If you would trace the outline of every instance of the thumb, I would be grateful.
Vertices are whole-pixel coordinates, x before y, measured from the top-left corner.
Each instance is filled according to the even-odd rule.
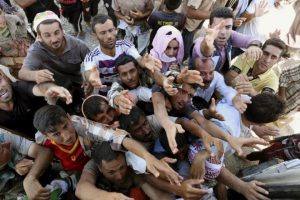
[[[180,72],[185,73],[188,71],[188,67],[186,65],[182,70],[182,71]]]
[[[167,157],[163,157],[165,158],[161,159],[167,163],[176,163],[177,161],[177,159]]]
[[[128,90],[124,90],[120,92],[120,95],[128,95],[129,90],[128,92]]]
[[[199,185],[200,184],[204,182],[203,179],[190,179],[189,182],[190,185],[194,185],[198,187]]]
[[[180,124],[175,124],[176,128],[178,133],[184,133],[185,131]]]
[[[211,109],[215,109],[215,99],[213,98],[212,97],[210,107]]]

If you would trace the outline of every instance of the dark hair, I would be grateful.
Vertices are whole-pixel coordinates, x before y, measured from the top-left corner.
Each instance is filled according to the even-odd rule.
[[[64,119],[68,118],[68,114],[60,107],[56,105],[46,105],[37,110],[34,115],[33,124],[35,128],[43,134],[45,134],[49,132],[55,132],[56,130],[57,125],[59,125],[63,123]]]
[[[262,47],[263,50],[266,46],[271,45],[276,47],[280,49],[281,50],[282,50],[281,54],[279,55],[281,56],[285,55],[287,53],[287,49],[288,49],[286,44],[281,39],[275,38],[271,38],[267,40],[266,40]]]
[[[118,72],[118,68],[120,65],[124,65],[128,63],[133,62],[136,67],[138,68],[139,65],[136,59],[129,55],[121,55],[123,56],[119,56],[116,60],[115,64],[115,68],[117,69]]]
[[[41,24],[45,24],[44,25],[48,24],[52,24],[56,22],[58,23],[61,30],[63,30],[61,23],[57,20],[55,19],[48,19],[46,20],[41,22],[37,27],[37,34],[40,35],[41,35],[39,28]]]
[[[190,68],[190,69],[195,70],[196,70],[196,60],[200,60],[202,64],[204,64],[210,61],[212,62],[212,65],[214,65],[214,62],[212,58],[204,58],[196,57],[192,60],[193,62],[193,63],[191,67]]]
[[[168,154],[173,155],[172,151],[169,146],[168,139],[166,134],[164,130],[163,133],[159,134],[159,141],[161,145],[165,150],[167,153]],[[177,148],[179,149],[187,145],[187,142],[186,133],[182,134],[177,133],[175,139],[177,144]]]
[[[82,107],[82,111],[86,118],[91,119],[97,115],[99,113],[104,111],[105,104],[109,106],[107,100],[100,96],[98,96],[94,95],[96,96],[91,96],[89,97],[83,102]]]
[[[102,141],[102,142],[95,143],[92,148],[91,157],[94,161],[95,163],[101,167],[103,159],[105,161],[111,161],[117,159],[118,155],[119,155],[123,152],[118,151],[114,151],[111,147],[110,143],[106,141]]]
[[[120,128],[126,131],[127,131],[131,128],[130,127],[137,124],[141,116],[145,116],[145,114],[139,107],[135,106],[131,109],[129,115],[120,114],[119,120]]]
[[[181,4],[182,0],[165,0],[164,3],[167,9],[171,11],[172,11],[178,8]]]
[[[227,19],[228,18],[232,18],[232,19],[234,18],[233,14],[232,9],[231,9],[227,7],[218,7],[216,8],[211,12],[209,20],[209,24],[212,25],[213,23],[214,18],[223,18]]]
[[[95,32],[95,26],[98,24],[104,24],[107,20],[111,20],[113,22],[112,18],[107,15],[101,14],[99,14],[94,17],[93,18],[91,24],[92,30],[95,34],[96,30]]]
[[[284,104],[279,97],[273,94],[265,92],[266,93],[261,93],[253,97],[252,97],[251,101],[252,103],[248,105],[246,111],[243,113],[247,120],[248,120],[255,123],[267,123],[272,122],[277,120],[282,113],[284,108]]]

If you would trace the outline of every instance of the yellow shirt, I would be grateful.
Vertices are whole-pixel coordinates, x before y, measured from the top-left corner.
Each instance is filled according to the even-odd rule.
[[[279,85],[279,79],[273,69],[271,68],[265,72],[257,77],[250,81],[252,83],[253,87],[256,91],[260,93],[264,88],[268,88],[272,89],[276,92],[277,92]],[[232,61],[232,65],[240,69],[241,70],[240,74],[246,74],[247,76],[248,71],[253,68],[255,61],[251,59],[246,58],[244,54],[242,54]]]

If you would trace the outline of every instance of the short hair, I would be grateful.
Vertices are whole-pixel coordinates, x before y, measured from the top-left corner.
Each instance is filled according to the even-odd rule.
[[[37,34],[40,35],[41,35],[40,29],[39,28],[41,24],[45,25],[48,24],[52,24],[56,22],[58,23],[61,30],[63,30],[61,23],[62,22],[57,21],[59,20],[53,19],[49,19],[42,21],[37,27]]]
[[[250,121],[256,123],[268,123],[276,121],[283,112],[284,106],[284,104],[280,98],[274,94],[265,92],[266,93],[261,93],[251,98],[251,104],[248,104],[246,111],[244,113],[245,118]]]
[[[212,62],[212,65],[214,65],[214,62],[212,58],[203,58],[197,57],[193,59],[192,62],[193,63],[191,67],[190,68],[190,69],[195,70],[196,68],[196,59],[200,59],[202,63],[203,64],[204,64],[210,61]]]
[[[280,49],[281,50],[282,50],[281,54],[279,55],[282,56],[286,55],[287,51],[287,49],[288,49],[286,44],[285,43],[285,42],[278,38],[271,38],[267,40],[266,40],[262,47],[263,50],[266,46],[271,45],[276,47]]]
[[[136,67],[138,68],[139,65],[136,59],[129,55],[122,55],[124,56],[119,56],[116,60],[115,64],[115,68],[116,68],[118,72],[118,68],[120,65],[124,65],[128,63],[133,62]]]
[[[167,154],[169,154],[173,155],[172,150],[170,148],[167,136],[164,130],[163,133],[159,134],[159,141],[162,147],[163,147]],[[187,134],[185,133],[183,134],[177,133],[175,137],[176,142],[177,144],[177,148],[179,149],[187,145],[187,143],[188,145],[186,136]]]
[[[223,18],[227,19],[228,18],[232,18],[232,19],[234,18],[233,14],[232,9],[231,9],[227,7],[218,7],[216,8],[211,12],[209,20],[209,24],[212,25],[213,23],[214,18]]]
[[[103,112],[104,110],[104,106],[107,105],[109,106],[107,101],[105,98],[98,95],[94,95],[89,97],[83,102],[82,107],[82,111],[85,117],[89,119],[91,119],[97,115],[99,113]]]
[[[120,114],[119,120],[120,128],[126,131],[128,131],[130,127],[137,124],[141,116],[145,116],[146,117],[145,113],[138,107],[136,106],[134,106],[131,110],[129,114],[129,115]]]
[[[111,20],[113,22],[112,18],[107,15],[101,14],[99,14],[94,17],[93,18],[91,23],[92,31],[95,33],[96,32],[95,27],[97,24],[104,24],[107,20]]]
[[[164,3],[167,9],[172,11],[177,9],[181,4],[182,0],[165,0]]]
[[[105,161],[111,161],[117,159],[117,157],[123,152],[118,151],[114,151],[111,147],[110,143],[106,141],[101,141],[103,142],[98,142],[93,145],[91,153],[91,157],[94,161],[95,163],[101,167],[103,159]]]
[[[57,125],[59,125],[63,123],[64,119],[68,118],[68,115],[65,110],[63,110],[60,106],[54,105],[46,105],[37,110],[34,115],[33,124],[35,128],[43,134],[45,134],[49,132],[55,132],[56,130]]]

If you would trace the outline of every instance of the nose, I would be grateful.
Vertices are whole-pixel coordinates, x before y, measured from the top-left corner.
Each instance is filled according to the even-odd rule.
[[[121,181],[123,178],[123,176],[121,172],[120,171],[116,173],[115,176],[116,180]]]
[[[108,124],[112,123],[113,119],[114,118],[109,115],[107,115],[105,119],[105,123],[103,124]]]

